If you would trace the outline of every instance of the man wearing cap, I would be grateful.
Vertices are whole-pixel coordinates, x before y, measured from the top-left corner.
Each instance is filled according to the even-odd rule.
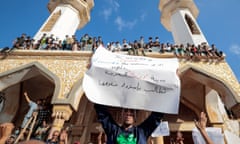
[[[149,117],[140,124],[136,126],[134,125],[136,118],[136,111],[131,109],[123,109],[123,121],[122,125],[118,125],[113,119],[111,115],[108,111],[106,106],[95,104],[94,106],[98,117],[98,121],[101,123],[104,130],[107,136],[107,144],[147,144],[147,139],[159,124],[161,119],[162,119],[163,115],[162,113],[152,112]]]

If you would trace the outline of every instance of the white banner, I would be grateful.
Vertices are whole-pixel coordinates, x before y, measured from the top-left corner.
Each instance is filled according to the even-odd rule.
[[[121,55],[121,54],[114,53],[107,51],[104,47],[99,47],[96,51],[91,60],[91,67],[85,74],[83,81],[83,88],[89,100],[95,103],[112,106],[129,108],[136,109],[142,109],[152,111],[177,114],[178,112],[180,93],[180,82],[179,78],[176,73],[178,66],[179,66],[178,59],[174,58],[164,59],[151,58],[138,56]]]
[[[153,137],[165,136],[169,136],[170,134],[169,125],[168,127],[168,122],[166,121],[162,121],[154,131],[151,135]]]
[[[207,130],[206,131],[208,135],[213,142],[215,144],[224,144],[224,139],[221,128],[209,127],[205,129]],[[205,140],[204,139],[201,134],[197,128],[194,128],[192,132],[192,136],[194,143],[195,144],[206,144]],[[231,144],[235,144],[233,143],[228,143]]]
[[[224,133],[227,143],[228,144],[240,144],[240,137],[237,135],[227,130],[225,130]]]

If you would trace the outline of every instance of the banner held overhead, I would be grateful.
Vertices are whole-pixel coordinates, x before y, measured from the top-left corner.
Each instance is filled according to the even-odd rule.
[[[91,101],[95,103],[111,106],[145,110],[176,114],[178,112],[180,96],[180,81],[178,76],[176,72],[179,66],[178,59],[174,58],[167,58],[161,59],[138,56],[132,56],[113,53],[100,46],[92,57],[91,62],[91,66],[89,70],[85,73],[83,81],[83,88],[86,94],[87,98]]]

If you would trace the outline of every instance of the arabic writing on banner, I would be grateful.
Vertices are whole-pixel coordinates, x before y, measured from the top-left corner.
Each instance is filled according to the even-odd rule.
[[[179,64],[177,58],[165,59],[161,59],[136,56],[123,55],[107,51],[104,47],[99,47],[96,51],[91,60],[91,67],[85,74],[83,81],[83,87],[87,97],[91,101],[95,103],[119,107],[139,109],[169,113],[178,113],[179,100],[180,94],[180,81],[176,73]]]

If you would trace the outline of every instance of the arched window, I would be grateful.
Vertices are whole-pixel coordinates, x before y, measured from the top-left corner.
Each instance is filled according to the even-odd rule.
[[[190,16],[186,14],[185,17],[185,19],[188,25],[190,30],[192,33],[193,34],[200,34],[200,32],[197,26]]]

